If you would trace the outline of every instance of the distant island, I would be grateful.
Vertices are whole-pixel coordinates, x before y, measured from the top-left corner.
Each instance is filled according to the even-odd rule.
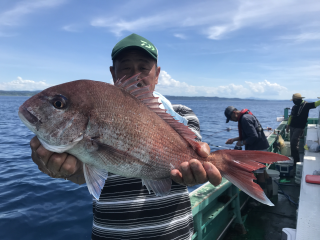
[[[188,96],[174,96],[166,95],[164,96],[170,100],[208,100],[212,101],[213,100],[219,101],[224,100],[236,101],[247,100],[264,100],[266,99],[247,98],[248,99],[234,98],[230,98],[214,97],[210,97]],[[42,91],[39,90],[37,91],[8,91],[0,90],[0,96],[32,96]]]
[[[193,96],[175,96],[165,95],[166,98],[170,100],[191,100],[195,101],[199,100],[204,101],[202,100],[213,101],[211,100],[220,101],[245,101],[252,100],[257,101],[255,100],[262,101],[260,100],[267,101],[274,101],[276,100],[272,100],[255,98],[249,97],[251,98],[233,98],[215,97],[211,97]],[[281,101],[286,101],[284,100],[278,100]],[[278,101],[277,99],[276,101]]]
[[[195,101],[200,100],[204,100],[213,101],[211,100],[220,101],[246,101],[250,100],[257,101],[289,101],[289,99],[287,100],[277,100],[263,99],[250,97],[248,98],[233,98],[215,97],[211,97],[191,96],[176,96],[166,95],[164,96],[170,100],[191,100]],[[32,96],[40,92],[41,92],[41,90],[33,91],[8,91],[0,90],[0,96]],[[318,100],[319,99],[304,99],[309,102],[314,102]]]
[[[36,91],[8,91],[0,90],[0,96],[32,96],[40,92],[40,90]]]

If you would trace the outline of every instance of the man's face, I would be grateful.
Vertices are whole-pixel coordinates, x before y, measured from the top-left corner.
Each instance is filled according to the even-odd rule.
[[[156,67],[156,61],[143,50],[135,49],[123,50],[115,60],[114,65],[110,67],[110,71],[112,75],[114,83],[119,79],[125,76],[125,80],[126,79],[138,73],[141,73],[138,78],[138,80],[145,79],[137,86],[142,87],[150,84],[150,90],[154,92],[155,86],[158,82],[158,79],[160,71],[160,67]]]
[[[236,122],[238,121],[238,117],[236,111],[235,111],[233,112],[232,112],[230,120]]]

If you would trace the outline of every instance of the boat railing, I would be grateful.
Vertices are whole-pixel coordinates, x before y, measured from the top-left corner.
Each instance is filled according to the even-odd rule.
[[[241,216],[241,209],[249,199],[249,197],[223,177],[221,184],[215,187],[209,183],[207,183],[190,193],[190,197],[193,217],[194,219],[194,233],[192,239],[197,240],[222,239],[225,232],[231,224],[236,225],[241,233],[245,233],[244,220]],[[289,116],[288,112],[289,110],[287,107],[284,111],[284,119],[274,131],[267,138],[270,146],[268,151],[278,153],[280,153],[280,146],[278,140],[280,134],[285,141],[289,141],[289,135],[286,131],[287,120]],[[305,137],[303,135],[300,140],[299,150],[300,154],[304,154]],[[318,118],[308,118],[308,124],[318,124],[320,120],[320,113]]]

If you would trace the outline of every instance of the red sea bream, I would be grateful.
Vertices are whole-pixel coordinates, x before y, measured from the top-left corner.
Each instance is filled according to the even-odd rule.
[[[264,167],[263,163],[269,163],[289,159],[284,156],[269,152],[251,151],[221,150],[213,152],[206,158],[201,157],[194,151],[200,146],[195,140],[195,134],[187,127],[176,120],[164,110],[159,108],[159,103],[147,86],[138,88],[138,74],[124,81],[119,80],[115,85],[91,80],[78,80],[51,87],[33,96],[21,105],[19,109],[19,116],[25,125],[36,134],[43,146],[48,150],[59,153],[66,152],[75,156],[83,162],[84,173],[89,192],[98,200],[107,176],[108,172],[131,178],[141,178],[144,185],[158,196],[169,194],[171,187],[170,170],[179,167],[181,163],[195,158],[203,162],[208,161],[213,163],[219,170],[223,176],[255,199],[269,205],[273,205],[258,185],[253,182],[254,176],[252,171]]]

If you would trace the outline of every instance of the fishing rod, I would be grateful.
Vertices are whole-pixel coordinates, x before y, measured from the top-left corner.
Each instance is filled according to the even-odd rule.
[[[231,148],[221,146],[210,144],[209,145],[209,146],[214,147],[220,148],[229,149],[230,151]]]
[[[236,130],[238,129],[233,129],[229,127],[225,129],[217,132],[212,133],[214,134],[208,135],[210,136],[214,135],[218,133],[225,132],[223,131],[228,131],[228,132],[232,130]],[[273,129],[270,127],[266,127],[268,128],[264,128],[261,130],[270,131]]]

